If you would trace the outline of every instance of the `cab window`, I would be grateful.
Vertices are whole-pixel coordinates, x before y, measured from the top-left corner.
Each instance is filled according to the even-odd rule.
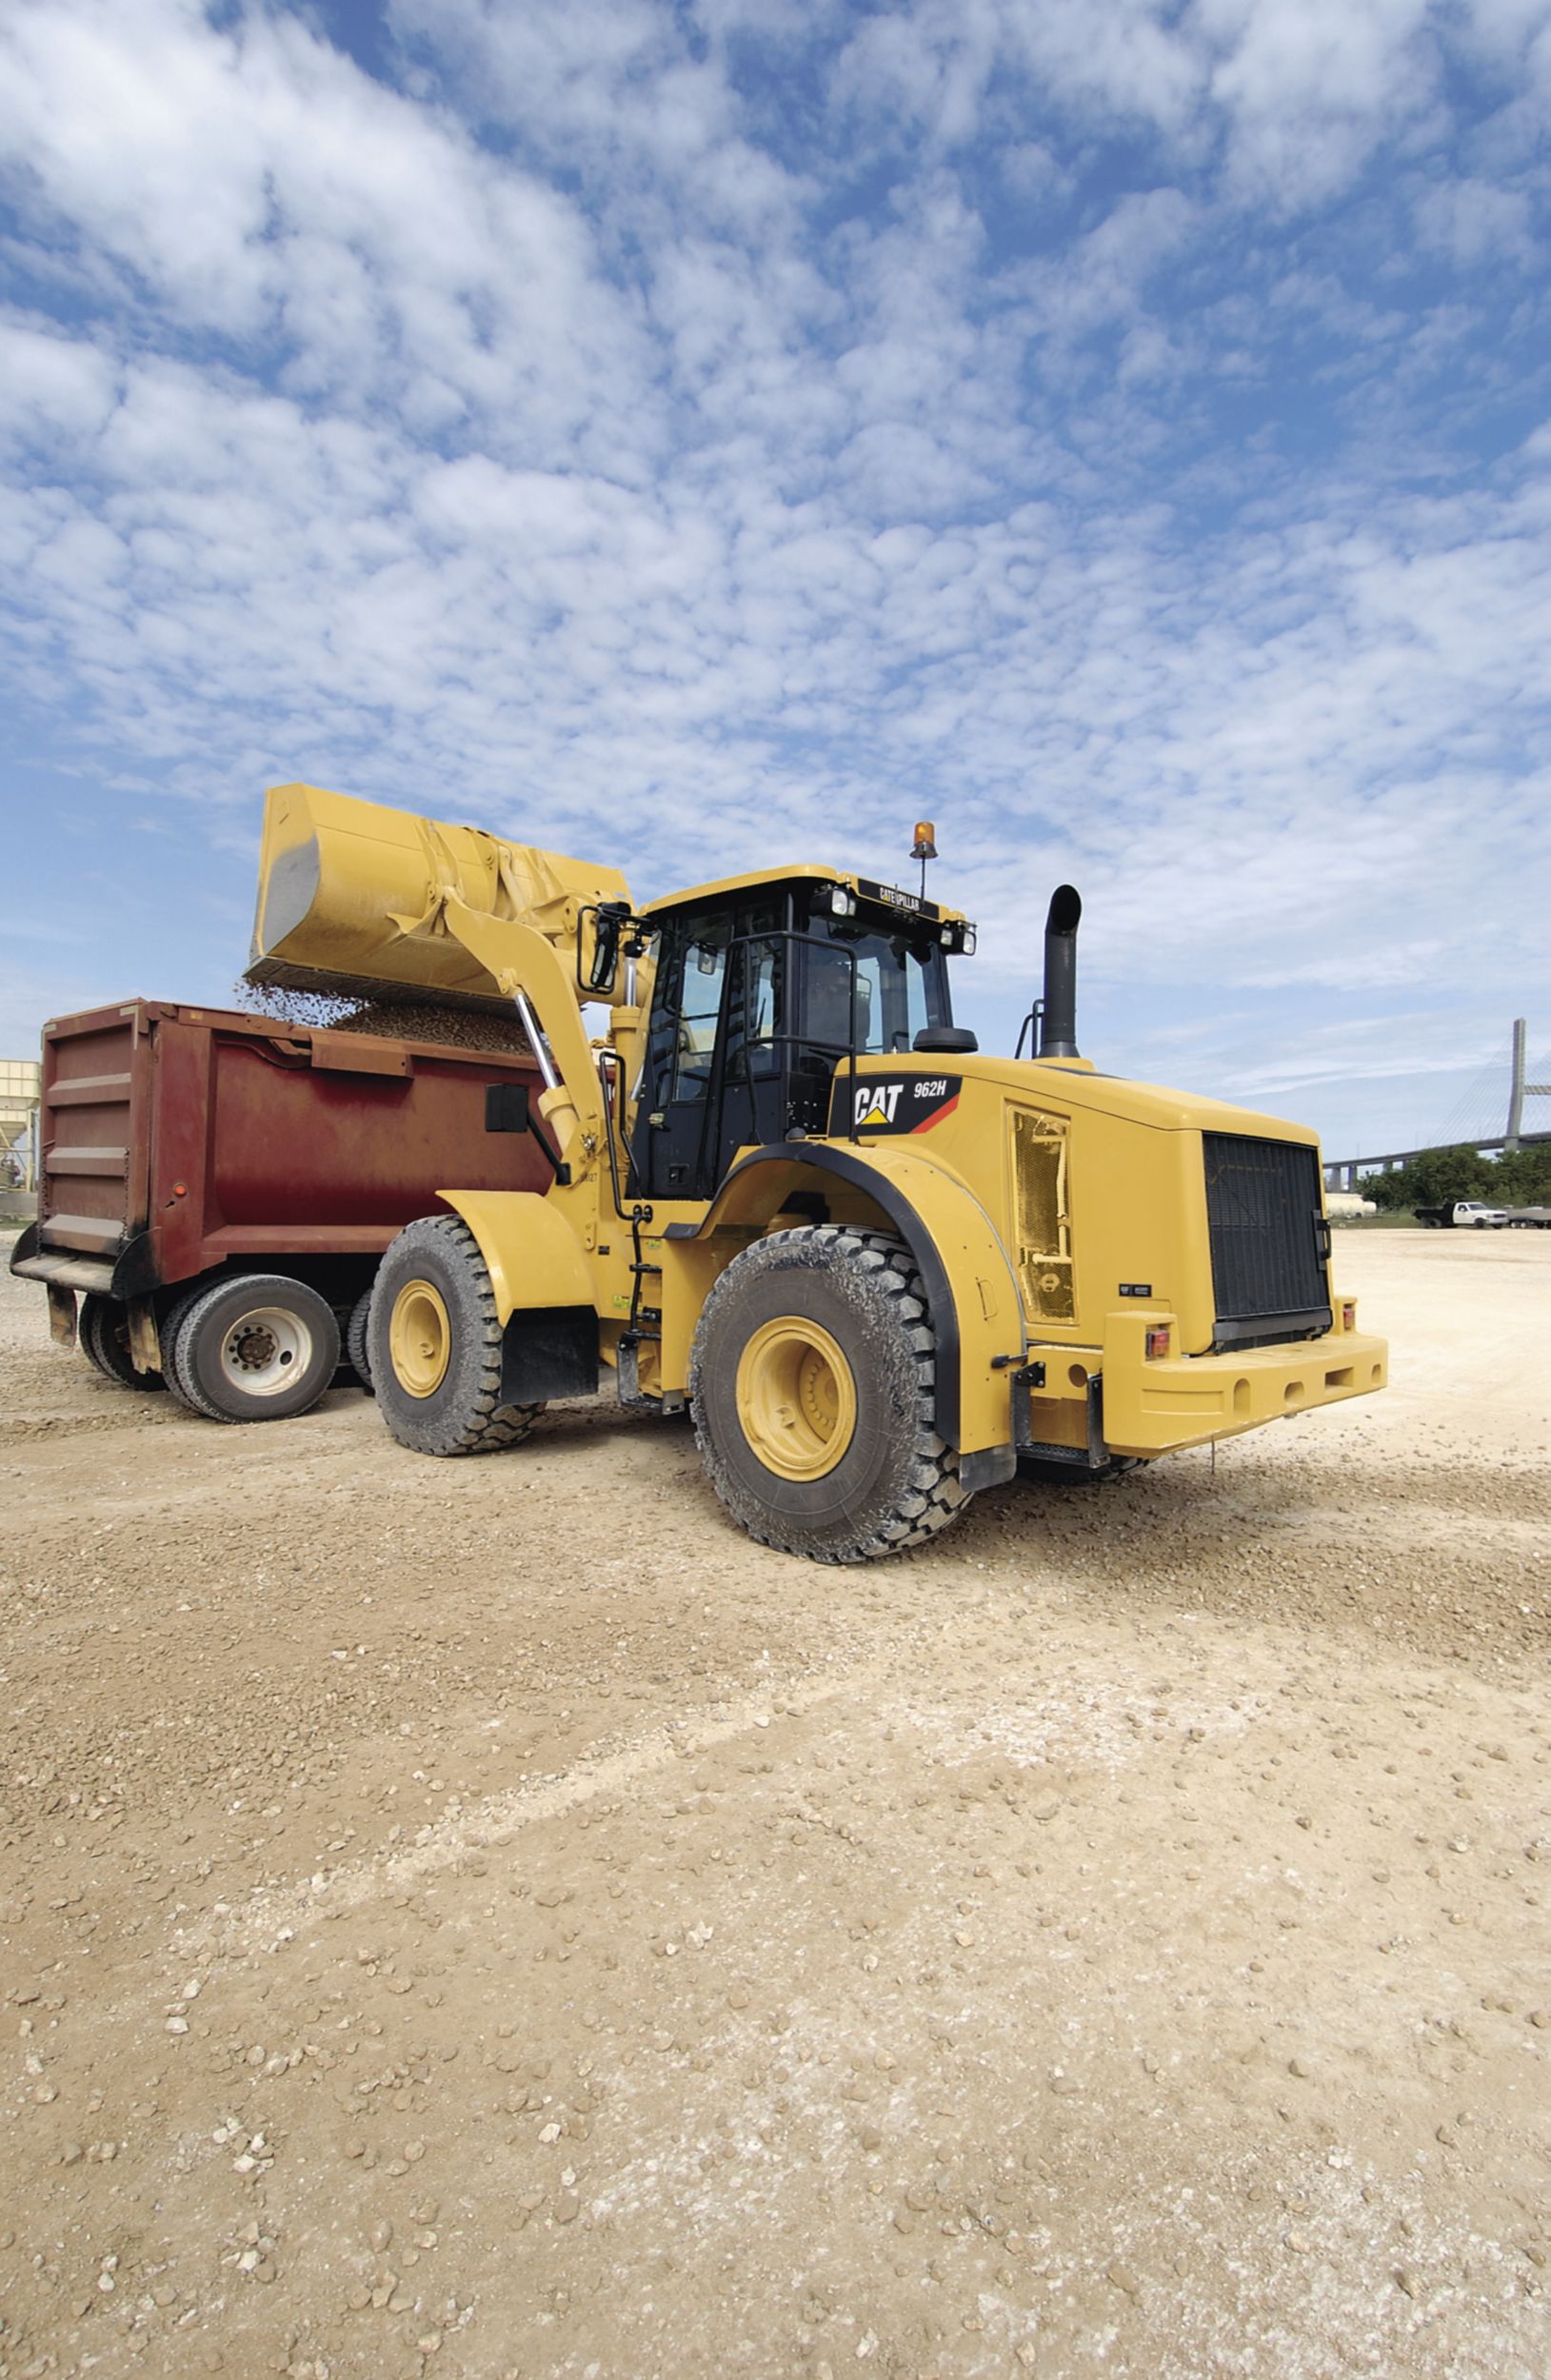
[[[859,931],[837,922],[826,937],[809,943],[803,1033],[811,1046],[845,1051],[850,1046],[852,976],[854,962],[856,1046],[859,1054],[888,1055],[908,1053],[919,1031],[950,1021],[943,954],[937,942],[882,931]]]
[[[683,954],[681,1004],[678,1019],[671,1099],[676,1101],[704,1101],[708,1095],[715,1058],[729,936],[727,920],[707,921],[689,934]]]

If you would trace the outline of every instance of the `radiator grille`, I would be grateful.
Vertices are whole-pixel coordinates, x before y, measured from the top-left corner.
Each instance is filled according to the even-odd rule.
[[[1242,1346],[1312,1335],[1327,1330],[1332,1320],[1325,1266],[1327,1248],[1317,1152],[1308,1146],[1241,1136],[1204,1134],[1203,1139],[1206,1194],[1219,1346]]]

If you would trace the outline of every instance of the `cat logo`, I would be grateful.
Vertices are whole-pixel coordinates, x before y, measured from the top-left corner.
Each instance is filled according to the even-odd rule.
[[[894,1122],[903,1085],[895,1083],[861,1086],[856,1093],[856,1129],[888,1131]]]
[[[845,1074],[837,1079],[831,1110],[831,1134],[904,1135],[927,1130],[956,1107],[962,1078],[923,1075],[855,1080]]]

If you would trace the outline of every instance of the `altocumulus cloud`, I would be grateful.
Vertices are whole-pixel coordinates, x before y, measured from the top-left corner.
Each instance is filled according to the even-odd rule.
[[[892,874],[918,809],[945,828],[944,888],[982,919],[981,1019],[997,1032],[1015,1015],[1049,883],[1070,872],[1088,898],[1092,1039],[1116,1061],[1294,1106],[1338,1134],[1427,1125],[1524,1003],[1551,1029],[1546,937],[1551,468],[1545,248],[1549,0],[909,0],[891,8],[771,0],[392,0],[378,9],[13,0],[0,22],[0,140],[5,199],[3,596],[13,749],[9,793],[93,844],[147,850],[141,880],[218,886],[203,926],[164,914],[153,990],[218,996],[236,957],[258,788],[294,774],[620,856],[643,893],[785,852],[847,856]],[[133,865],[89,879],[23,855],[7,947],[25,948],[0,1033],[23,1044],[47,1005],[127,988],[112,933]]]

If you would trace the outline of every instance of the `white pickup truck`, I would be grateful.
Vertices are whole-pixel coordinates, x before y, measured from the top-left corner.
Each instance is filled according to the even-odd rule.
[[[1417,1220],[1428,1228],[1471,1227],[1481,1229],[1504,1228],[1509,1222],[1508,1211],[1475,1200],[1459,1200],[1431,1207],[1419,1207],[1415,1210]]]

